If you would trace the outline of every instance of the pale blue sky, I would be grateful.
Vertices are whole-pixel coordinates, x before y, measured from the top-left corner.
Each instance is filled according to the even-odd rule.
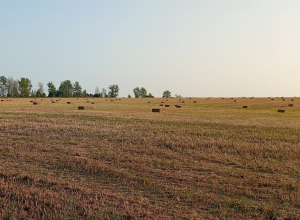
[[[93,0],[52,0],[46,1],[0,0],[0,75],[17,79],[24,77],[30,78],[35,89],[39,81],[45,85],[51,80],[58,87],[60,82],[68,79],[73,82],[78,81],[89,93],[93,93],[96,86],[107,88],[110,84],[119,84],[121,96],[133,95],[132,89],[137,86],[144,87],[155,96],[160,97],[163,91],[168,89],[174,94],[197,97],[216,96],[300,96],[300,1],[296,0],[194,0],[146,0],[111,0],[107,1]]]

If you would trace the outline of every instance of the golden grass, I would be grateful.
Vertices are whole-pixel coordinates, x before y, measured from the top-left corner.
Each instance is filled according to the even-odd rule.
[[[93,111],[79,111],[76,107],[87,103],[85,99],[64,99],[54,105],[46,97],[42,105],[34,106],[26,99],[13,99],[13,102],[0,102],[0,219],[7,219],[284,219],[300,219],[300,199],[299,170],[300,146],[299,133],[300,99],[294,98],[294,107],[284,114],[278,114],[277,109],[289,108],[279,99],[271,100],[267,98],[237,98],[238,104],[229,99],[203,98],[195,98],[197,105],[188,99],[184,99],[183,109],[171,108],[163,114],[155,114],[150,111],[166,99],[122,99],[122,101],[108,102],[104,99],[96,98]],[[177,104],[179,99],[169,99],[170,104]],[[240,107],[245,105],[252,107],[246,110]],[[74,105],[66,105],[65,102],[74,102]]]

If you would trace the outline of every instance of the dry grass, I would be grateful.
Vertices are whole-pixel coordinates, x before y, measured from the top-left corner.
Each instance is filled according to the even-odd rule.
[[[300,209],[299,160],[300,156],[299,123],[300,109],[297,104],[300,100],[295,98],[294,107],[284,114],[277,114],[277,108],[285,109],[281,99],[238,98],[238,104],[229,99],[202,99],[192,98],[198,103],[188,102],[182,104],[183,109],[171,108],[163,114],[155,114],[150,110],[166,99],[124,99],[120,102],[108,102],[104,99],[95,99],[97,103],[92,111],[79,111],[76,106],[87,104],[85,99],[64,99],[54,105],[46,97],[39,106],[33,106],[28,99],[13,99],[13,102],[0,102],[0,218],[5,219],[237,219],[300,219]],[[179,99],[169,99],[170,104],[177,104]],[[250,109],[242,109],[241,105],[251,105]],[[74,102],[74,105],[65,105],[66,101]]]

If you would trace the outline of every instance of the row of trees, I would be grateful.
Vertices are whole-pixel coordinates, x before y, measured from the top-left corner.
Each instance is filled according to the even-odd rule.
[[[110,85],[107,91],[104,87],[101,92],[97,86],[95,90],[95,94],[87,94],[86,90],[82,90],[82,88],[77,80],[73,85],[70,80],[66,80],[60,83],[58,90],[52,82],[47,83],[48,89],[48,97],[117,97],[119,93],[119,89],[118,85]],[[31,81],[27,78],[21,78],[20,80],[16,80],[11,77],[7,78],[4,76],[0,76],[0,96],[3,97],[46,97],[46,95],[43,83],[38,83],[38,90],[32,90],[32,85]]]
[[[32,90],[32,86],[31,81],[27,78],[22,78],[19,80],[15,80],[11,77],[7,78],[4,76],[0,76],[0,96],[3,97],[56,97],[114,97],[118,97],[119,92],[119,88],[116,84],[108,86],[108,90],[104,88],[100,91],[99,87],[97,86],[94,94],[88,94],[86,90],[82,90],[82,88],[77,80],[74,84],[69,80],[62,81],[58,89],[55,86],[52,82],[47,83],[48,89],[48,96],[45,92],[43,83],[38,83],[38,90]],[[143,98],[147,97],[154,98],[154,96],[150,93],[147,94],[147,90],[143,87],[137,87],[133,89],[134,97],[137,98]],[[169,90],[165,90],[162,97],[167,98],[171,98],[171,93]],[[129,94],[128,97],[132,97]]]

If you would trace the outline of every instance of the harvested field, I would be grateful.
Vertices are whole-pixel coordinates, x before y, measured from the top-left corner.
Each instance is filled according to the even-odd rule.
[[[152,106],[157,106],[166,99],[159,98],[146,99],[125,98],[120,102],[106,102],[105,99],[95,98],[94,111],[78,111],[76,107],[87,105],[85,99],[66,99],[53,105],[48,98],[44,98],[42,105],[33,106],[29,99],[13,99],[13,102],[0,102],[0,219],[300,219],[300,172],[299,168],[300,148],[300,110],[299,99],[295,98],[294,107],[288,108],[279,98],[271,102],[268,98],[254,98],[237,98],[238,105],[229,98],[224,99],[216,98],[195,98],[197,105],[190,102],[185,103],[183,109],[170,108],[162,114],[151,113]],[[276,112],[285,106],[289,110],[284,115]],[[178,104],[179,99],[175,98],[168,101],[172,105]],[[252,106],[246,110],[240,106]],[[65,105],[72,101],[74,105]]]

